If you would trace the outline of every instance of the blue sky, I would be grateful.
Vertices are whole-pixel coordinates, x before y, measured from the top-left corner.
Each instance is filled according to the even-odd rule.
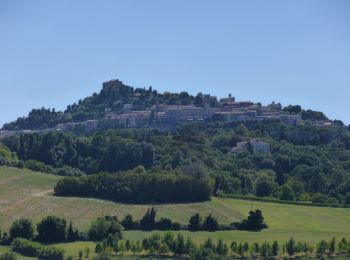
[[[350,91],[350,0],[300,0],[290,1],[273,0],[258,1],[248,0],[234,1],[178,0],[174,1],[154,0],[97,1],[87,0],[63,1],[37,1],[1,0],[0,8],[0,125],[27,114],[32,108],[51,107],[62,110],[69,104],[100,90],[102,82],[116,77],[130,85],[138,87],[151,86],[161,91],[187,91],[194,94],[200,91],[221,97],[231,93],[239,100],[259,101],[265,104],[279,100],[283,105],[299,104],[306,108],[324,111],[331,118],[336,118],[350,124],[349,102]]]

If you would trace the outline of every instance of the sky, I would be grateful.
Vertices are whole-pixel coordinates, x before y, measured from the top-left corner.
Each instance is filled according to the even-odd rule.
[[[250,100],[267,104],[275,100],[283,105],[298,104],[305,108],[323,111],[332,119],[339,119],[350,124],[349,104],[350,90],[350,0],[296,0],[292,1],[270,0],[217,0],[124,0],[50,0],[0,0],[0,125],[26,115],[33,108],[48,107],[63,111],[68,105],[101,90],[103,80],[118,79],[133,87],[146,87],[151,86],[159,91],[187,91],[192,94],[201,92],[223,97],[231,93],[239,100]]]

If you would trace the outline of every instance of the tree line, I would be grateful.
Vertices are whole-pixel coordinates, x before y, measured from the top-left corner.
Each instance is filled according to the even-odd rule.
[[[148,209],[144,216],[139,220],[134,220],[132,215],[128,214],[124,217],[121,223],[125,230],[143,230],[147,231],[154,230],[167,230],[165,231],[174,230],[188,230],[193,232],[200,231],[207,231],[214,232],[220,230],[238,230],[259,231],[263,229],[267,228],[267,224],[264,222],[264,218],[262,214],[262,211],[258,209],[254,211],[249,212],[248,217],[239,222],[234,222],[228,225],[222,224],[219,223],[216,217],[211,214],[203,218],[199,213],[192,215],[186,225],[181,225],[180,223],[174,222],[171,219],[162,217],[158,221],[156,218],[157,211],[154,207],[150,209]]]
[[[66,177],[58,181],[55,187],[55,194],[61,196],[72,196],[93,197],[107,199],[120,202],[137,203],[168,202],[183,202],[204,201],[209,199],[212,193],[212,189],[209,180],[201,178],[195,178],[191,176],[181,175],[177,175],[173,173],[154,173],[138,172],[137,170],[132,172],[113,174],[103,173],[94,175],[78,177]]]
[[[350,252],[350,243],[344,238],[337,242],[334,237],[329,241],[322,239],[315,245],[290,238],[286,243],[278,243],[278,241],[258,243],[243,243],[231,242],[229,245],[220,239],[215,243],[211,238],[199,245],[193,242],[189,236],[187,239],[180,233],[176,236],[170,231],[166,232],[162,236],[156,233],[151,236],[140,241],[125,240],[123,237],[123,230],[127,223],[135,223],[130,221],[130,217],[126,216],[121,222],[114,216],[107,216],[98,218],[92,222],[87,232],[80,232],[72,226],[71,222],[67,228],[66,219],[58,218],[53,216],[49,216],[42,219],[36,226],[36,234],[34,231],[34,226],[30,220],[26,219],[20,219],[13,222],[9,231],[9,234],[0,232],[0,242],[4,245],[11,245],[13,251],[17,252],[24,255],[46,259],[63,260],[65,254],[63,250],[55,247],[42,245],[50,243],[71,242],[82,240],[88,240],[97,242],[95,249],[98,258],[105,257],[104,259],[108,259],[107,255],[113,252],[117,254],[123,254],[128,252],[137,255],[187,255],[194,259],[217,259],[251,257],[263,257],[265,258],[277,256],[309,256],[338,255],[349,256]],[[188,229],[193,231],[202,230],[211,217],[210,215],[201,223],[201,218],[197,213],[189,219]],[[153,223],[153,218],[156,214],[155,209],[149,209],[140,221],[140,226],[145,227],[145,230],[149,230],[150,225],[157,225],[158,222]],[[249,216],[255,216],[260,214],[258,210],[254,212],[251,212]],[[249,217],[241,222],[246,224],[252,221]],[[78,255],[83,255],[82,251]]]
[[[320,240],[316,245],[301,241],[297,241],[291,237],[287,242],[283,243],[276,241],[259,243],[235,242],[227,243],[220,239],[216,242],[209,238],[204,242],[199,244],[194,243],[190,237],[185,238],[181,233],[176,235],[171,232],[167,232],[162,235],[155,233],[151,237],[145,238],[141,241],[120,240],[111,236],[96,244],[95,251],[102,259],[109,259],[108,256],[112,253],[120,255],[129,254],[135,255],[170,256],[188,256],[192,259],[198,260],[221,259],[237,259],[258,258],[267,259],[279,257],[309,257],[320,258],[323,256],[349,256],[350,252],[350,243],[343,237],[338,243],[333,237],[330,241]]]

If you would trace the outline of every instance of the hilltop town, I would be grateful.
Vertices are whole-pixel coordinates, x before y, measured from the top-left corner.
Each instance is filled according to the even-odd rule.
[[[171,129],[180,124],[189,123],[198,123],[200,124],[215,121],[226,122],[269,122],[278,121],[288,125],[298,125],[302,120],[301,114],[292,114],[285,111],[280,103],[273,102],[265,106],[260,103],[255,103],[251,101],[238,101],[230,94],[225,98],[218,98],[209,94],[204,94],[199,93],[196,97],[191,97],[185,92],[178,94],[195,101],[191,102],[182,102],[187,104],[171,104],[171,102],[164,102],[161,97],[168,95],[166,93],[162,95],[153,90],[137,89],[124,85],[120,80],[111,80],[104,83],[98,98],[109,99],[103,105],[95,106],[91,108],[100,111],[98,115],[93,118],[89,118],[79,117],[67,119],[67,114],[73,113],[85,101],[79,101],[79,103],[68,107],[64,114],[65,120],[61,120],[62,122],[50,127],[43,127],[27,129],[4,129],[0,131],[0,138],[15,134],[26,133],[56,131],[72,131],[84,133],[91,132],[101,129],[116,128],[155,127],[162,129]],[[314,124],[321,126],[327,126],[332,125],[332,121],[326,120],[314,121]],[[96,92],[93,96],[86,99],[96,99]]]

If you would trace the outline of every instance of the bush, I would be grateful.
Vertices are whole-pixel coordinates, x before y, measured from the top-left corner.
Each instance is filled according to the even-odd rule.
[[[25,163],[25,167],[30,170],[40,172],[53,174],[55,171],[52,167],[41,162],[34,160],[27,160]]]
[[[177,231],[181,230],[182,228],[181,224],[177,222],[174,222],[172,225],[172,230]]]
[[[1,255],[0,256],[0,260],[17,260],[17,258],[15,254],[11,252],[7,252]]]
[[[162,218],[157,222],[156,226],[158,230],[171,230],[172,228],[172,221],[170,219],[166,218]]]
[[[64,250],[58,248],[52,247],[47,247],[42,245],[42,244],[30,241],[26,239],[21,238],[17,238],[12,242],[12,246],[14,251],[29,257],[36,257],[40,259],[59,260],[63,260],[64,258]]]

